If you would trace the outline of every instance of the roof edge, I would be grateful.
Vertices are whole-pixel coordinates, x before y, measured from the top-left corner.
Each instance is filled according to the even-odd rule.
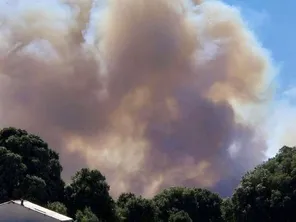
[[[16,201],[22,201],[20,200],[9,200],[11,201],[7,201],[0,204],[0,207],[6,204],[14,204],[18,206],[22,207],[30,211],[34,211],[33,212],[41,214],[47,217],[57,219],[53,217],[41,211],[35,210],[25,206],[25,205],[19,203]],[[54,211],[46,208],[45,209],[49,210],[53,212],[61,215],[70,219],[65,220],[60,220],[58,218],[57,221],[66,222],[74,222],[74,219],[67,216]],[[35,204],[31,202],[26,200],[23,200],[23,203],[28,202],[32,204]],[[39,206],[43,208],[42,206],[38,205]]]

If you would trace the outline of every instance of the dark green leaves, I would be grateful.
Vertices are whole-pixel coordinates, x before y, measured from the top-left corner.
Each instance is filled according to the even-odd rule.
[[[76,220],[76,222],[100,222],[100,221],[96,215],[90,210],[91,209],[87,207],[82,211],[78,210],[75,216]]]
[[[296,206],[296,177],[295,173],[296,165],[296,148],[283,147],[275,157],[260,165],[250,172],[245,175],[242,179],[240,187],[238,187],[234,193],[232,200],[234,209],[234,213],[236,221],[255,221],[269,221],[273,222],[280,221],[293,221],[296,216],[295,208]]]
[[[45,205],[54,211],[72,216],[79,222],[176,222],[279,222],[291,222],[296,220],[296,148],[283,147],[275,157],[270,159],[244,175],[240,184],[235,191],[232,197],[223,200],[216,194],[204,189],[180,187],[174,187],[164,190],[151,199],[146,199],[131,193],[122,193],[115,204],[109,193],[109,186],[104,175],[100,171],[83,168],[74,175],[70,184],[66,186],[61,178],[62,167],[59,162],[59,155],[48,147],[47,143],[37,136],[15,128],[6,128],[0,131],[0,202],[15,199],[25,198],[41,205]]]
[[[204,189],[189,188],[179,187],[172,187],[174,188],[167,189],[155,196],[154,201],[159,211],[159,221],[168,221],[171,215],[181,211],[188,213],[189,217],[194,221],[201,221],[199,222],[208,221],[221,221],[221,211],[220,207],[222,200],[218,195]]]
[[[156,214],[156,209],[154,205],[153,201],[141,197],[137,197],[133,194],[129,193],[125,193],[119,196],[117,203],[119,219],[123,222],[139,221],[144,222],[152,222],[157,221]]]
[[[47,204],[47,206],[46,207],[51,210],[64,215],[67,215],[67,210],[66,206],[63,203],[59,202],[54,202]]]
[[[48,146],[40,137],[30,134],[23,130],[12,128],[5,128],[0,131],[0,188],[1,192],[0,197],[0,201],[2,202],[9,199],[14,199],[25,198],[27,199],[43,205],[50,201],[54,201],[60,199],[63,194],[63,188],[64,184],[61,179],[61,172],[62,168],[59,162],[58,155],[52,150],[48,148]]]
[[[104,221],[114,221],[115,215],[115,204],[113,200],[109,194],[109,186],[106,181],[105,177],[97,170],[90,170],[85,168],[78,171],[72,179],[72,183],[66,187],[66,200],[70,215],[74,216],[77,211],[89,207],[92,212],[100,219]]]
[[[168,221],[171,222],[192,222],[192,220],[188,214],[189,213],[187,213],[184,211],[179,211],[175,213],[173,213],[171,214]]]

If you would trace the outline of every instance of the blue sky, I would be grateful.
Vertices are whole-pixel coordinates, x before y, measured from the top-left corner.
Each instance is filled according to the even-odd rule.
[[[252,0],[244,1],[246,0],[225,0],[226,3],[238,6],[247,22],[250,22],[253,27],[257,37],[264,47],[271,51],[273,57],[277,65],[280,65],[280,72],[277,80],[280,87],[280,92],[296,85],[296,79],[294,71],[294,64],[296,60],[296,47],[295,43],[296,35],[296,30],[294,22],[296,19],[295,6],[296,8],[296,2],[292,0],[286,0],[284,5],[282,2],[275,0],[264,1]]]
[[[259,41],[262,43],[263,47],[269,50],[274,61],[274,65],[278,67],[278,73],[274,82],[277,86],[277,88],[273,103],[270,112],[269,122],[267,126],[267,130],[269,133],[269,144],[268,156],[273,156],[282,145],[296,146],[296,136],[293,135],[296,131],[296,77],[295,73],[296,51],[296,46],[295,42],[296,38],[296,27],[294,23],[296,20],[296,14],[295,12],[296,2],[291,0],[286,0],[284,5],[282,2],[274,0],[265,1],[251,0],[225,0],[225,3],[239,7],[244,18],[253,30]]]

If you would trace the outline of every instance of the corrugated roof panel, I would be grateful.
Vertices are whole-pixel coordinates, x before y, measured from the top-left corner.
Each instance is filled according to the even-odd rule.
[[[63,215],[48,209],[40,206],[31,202],[24,200],[22,205],[21,200],[15,200],[10,202],[20,205],[26,208],[42,214],[53,218],[59,221],[65,221],[65,222],[69,221],[73,221],[73,219],[69,217]]]

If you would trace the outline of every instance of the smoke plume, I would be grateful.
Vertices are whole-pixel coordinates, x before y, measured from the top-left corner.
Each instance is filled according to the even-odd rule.
[[[258,42],[242,19],[238,10],[216,1],[154,0],[108,0],[103,9],[90,0],[59,2],[59,12],[28,7],[15,15],[3,14],[1,18],[0,39],[0,125],[24,128],[43,137],[55,149],[60,153],[66,180],[81,167],[97,168],[106,175],[114,196],[124,191],[130,191],[147,196],[153,195],[161,189],[174,185],[206,187],[226,194],[234,188],[244,172],[262,161],[266,147],[265,136],[260,130],[261,116],[260,111],[268,98],[268,77],[271,66],[268,55]],[[260,110],[250,114],[247,110]]]

